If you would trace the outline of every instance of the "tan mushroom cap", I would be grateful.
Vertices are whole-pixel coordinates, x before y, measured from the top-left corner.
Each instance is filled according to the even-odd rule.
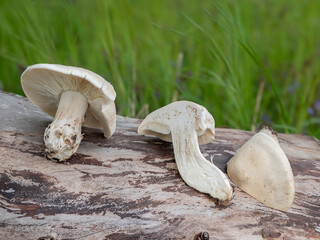
[[[183,111],[188,108],[192,109],[195,115],[194,120],[193,118],[195,128],[198,138],[199,144],[205,144],[213,141],[215,133],[215,123],[214,119],[207,109],[202,106],[192,102],[188,101],[177,101],[158,109],[150,114],[145,118],[141,124],[138,129],[138,134],[150,135],[155,136],[165,141],[172,142],[172,137],[170,128],[174,120],[175,121],[181,121],[181,117],[184,118],[179,111]]]
[[[88,70],[76,67],[53,64],[37,64],[28,67],[23,73],[21,77],[21,82],[23,90],[26,95],[31,101],[37,107],[48,114],[54,117],[57,110],[60,98],[62,92],[67,91],[73,91],[81,93],[82,95],[86,97],[89,105],[85,117],[84,126],[96,128],[103,128],[105,136],[108,137],[112,135],[115,130],[116,120],[115,106],[114,101],[116,97],[116,92],[111,84],[99,75]]]
[[[268,129],[263,129],[251,138],[238,150],[233,158],[227,163],[227,171],[230,178],[238,187],[252,196],[267,206],[284,211],[289,210],[294,200],[295,189],[293,173],[289,162],[285,154],[281,148],[277,137],[275,133]]]

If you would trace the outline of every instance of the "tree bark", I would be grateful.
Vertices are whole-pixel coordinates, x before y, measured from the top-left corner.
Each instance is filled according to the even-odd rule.
[[[235,186],[235,195],[230,205],[226,207],[217,205],[208,195],[200,193],[186,185],[179,175],[174,159],[172,144],[153,137],[148,137],[136,134],[140,120],[118,116],[116,133],[110,138],[104,138],[102,130],[83,128],[84,138],[78,150],[67,163],[57,163],[46,159],[44,155],[43,135],[45,128],[53,119],[36,108],[25,98],[11,94],[0,92],[0,239],[190,239],[217,239],[314,239],[320,239],[320,142],[311,136],[279,134],[280,144],[289,159],[294,174],[296,191],[294,204],[288,212],[283,212],[266,207]],[[248,140],[254,133],[240,130],[217,128],[215,142],[201,146],[202,154],[225,173],[226,164],[238,148]]]

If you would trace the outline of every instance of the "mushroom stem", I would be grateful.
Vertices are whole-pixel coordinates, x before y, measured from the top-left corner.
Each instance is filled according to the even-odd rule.
[[[77,150],[80,143],[83,137],[81,133],[82,122],[84,121],[84,116],[86,112],[88,107],[88,103],[86,98],[80,93],[72,91],[64,91],[61,95],[59,105],[55,117],[54,121],[46,128],[44,135],[44,142],[46,147],[45,151],[48,158],[53,159],[57,159],[59,162],[64,161],[71,157]]]
[[[190,127],[186,126],[179,126],[178,123],[176,127],[171,127],[172,139],[175,157],[179,172],[184,181],[190,186],[203,193],[207,193],[218,200],[220,204],[228,205],[232,198],[232,189],[226,177],[221,170],[207,160],[205,158],[202,154],[199,147],[197,133],[194,131],[190,131]]]

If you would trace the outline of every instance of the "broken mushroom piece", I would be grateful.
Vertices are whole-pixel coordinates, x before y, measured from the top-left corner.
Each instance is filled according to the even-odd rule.
[[[227,173],[234,184],[265,205],[279,210],[286,211],[293,205],[295,191],[294,180],[292,170],[289,162],[279,143],[276,133],[268,128],[264,128],[250,139],[238,150],[233,158],[227,163]]]
[[[227,178],[222,171],[203,157],[200,150],[198,142],[202,144],[208,143],[214,139],[215,129],[215,124],[214,119],[210,113],[204,107],[192,102],[184,101],[178,101],[161,108],[149,114],[140,125],[138,129],[138,134],[152,135],[166,141],[172,141],[173,145],[175,158],[179,172],[184,181],[190,186],[201,192],[210,194],[213,198],[218,199],[219,203],[225,205],[229,204],[232,197],[233,190]]]
[[[103,128],[105,137],[110,137],[114,133],[116,125],[116,112],[114,102],[116,95],[112,85],[100,76],[88,70],[80,68],[54,64],[37,64],[28,67],[23,73],[21,77],[21,82],[24,92],[34,105],[51,116],[55,117],[53,122],[47,127],[44,134],[45,152],[47,157],[51,159],[56,159],[60,162],[68,159],[76,152],[83,137],[81,133],[81,125],[96,128]]]

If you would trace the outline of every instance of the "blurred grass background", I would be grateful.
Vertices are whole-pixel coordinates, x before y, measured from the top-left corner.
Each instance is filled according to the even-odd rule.
[[[270,122],[278,132],[309,134],[320,139],[320,1],[312,0],[267,0],[263,1],[249,0],[194,1],[186,0],[73,0],[0,0],[0,89],[24,95],[20,85],[20,75],[27,66],[38,63],[56,63],[83,67],[99,74],[112,83],[117,93],[116,105],[119,115],[143,118],[150,112],[175,100],[190,100],[205,106],[215,118],[217,127],[222,126],[250,130],[255,130],[262,124]]]

